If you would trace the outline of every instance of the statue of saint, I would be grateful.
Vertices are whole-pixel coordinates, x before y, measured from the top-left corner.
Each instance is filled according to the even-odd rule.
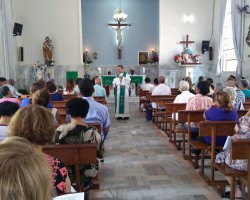
[[[47,36],[45,39],[44,43],[43,44],[43,54],[45,61],[45,65],[50,66],[51,64],[52,59],[53,55],[53,47],[52,40],[49,40],[51,39]]]
[[[122,37],[122,31],[128,27],[129,26],[131,26],[129,24],[123,28],[119,27],[121,26],[115,26],[117,27],[109,26],[113,29],[116,30],[117,34],[117,36],[118,48],[121,49]]]

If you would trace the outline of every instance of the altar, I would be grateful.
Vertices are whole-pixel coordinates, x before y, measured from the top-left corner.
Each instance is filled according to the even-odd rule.
[[[131,80],[130,85],[131,83],[130,87],[131,91],[131,96],[136,96],[136,84],[142,84],[143,82],[143,76],[141,75],[130,75]],[[104,86],[108,86],[106,85],[112,86],[113,79],[117,76],[115,75],[104,75],[100,76],[102,77],[102,85]],[[113,95],[113,89],[114,88],[110,87],[110,95]]]

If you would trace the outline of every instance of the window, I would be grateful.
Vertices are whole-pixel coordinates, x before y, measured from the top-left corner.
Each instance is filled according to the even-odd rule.
[[[223,60],[223,66],[222,71],[236,71],[237,63],[234,46],[233,39],[232,29],[231,12],[231,0],[227,0],[225,15],[225,21],[224,19],[222,42]]]

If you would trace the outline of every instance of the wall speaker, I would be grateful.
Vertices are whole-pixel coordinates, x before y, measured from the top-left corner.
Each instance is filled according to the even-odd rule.
[[[212,47],[209,47],[209,60],[213,60],[213,51]]]
[[[14,26],[13,32],[13,36],[15,36],[20,35],[21,37],[23,25],[18,23],[15,23]]]
[[[24,48],[23,47],[19,47],[19,53],[18,51],[19,56],[18,54],[18,60],[20,61],[24,61]]]
[[[204,53],[204,52],[209,50],[209,41],[202,41],[202,46],[201,49],[203,55]]]

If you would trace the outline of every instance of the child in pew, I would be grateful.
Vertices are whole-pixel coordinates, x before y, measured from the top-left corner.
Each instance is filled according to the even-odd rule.
[[[71,123],[59,126],[56,130],[56,140],[55,138],[56,143],[64,144],[95,143],[97,144],[97,158],[103,157],[103,150],[102,146],[101,137],[96,128],[88,125],[83,122],[85,117],[86,117],[89,109],[89,104],[87,100],[80,98],[75,98],[67,102],[66,106],[66,110],[67,114],[69,114],[71,118]],[[98,174],[100,167],[99,161],[97,160],[96,164],[86,165],[81,165],[80,168],[81,182],[84,181],[84,186],[85,190],[91,187],[92,183],[90,179]],[[73,178],[74,174],[74,168],[70,167],[69,171],[73,173],[70,173],[71,180],[76,180]]]
[[[246,171],[248,170],[248,161],[246,160],[232,160],[230,150],[226,150],[216,155],[215,163],[224,163],[228,165],[230,167],[237,170]],[[234,131],[235,129],[236,135],[235,133],[232,137],[232,139],[238,139],[242,140],[246,139],[250,139],[250,110],[249,110],[246,115],[240,118],[235,126]],[[239,187],[236,183],[235,193],[237,197],[241,197],[242,195],[242,193]],[[229,182],[231,185],[231,179],[226,177],[226,178]]]

